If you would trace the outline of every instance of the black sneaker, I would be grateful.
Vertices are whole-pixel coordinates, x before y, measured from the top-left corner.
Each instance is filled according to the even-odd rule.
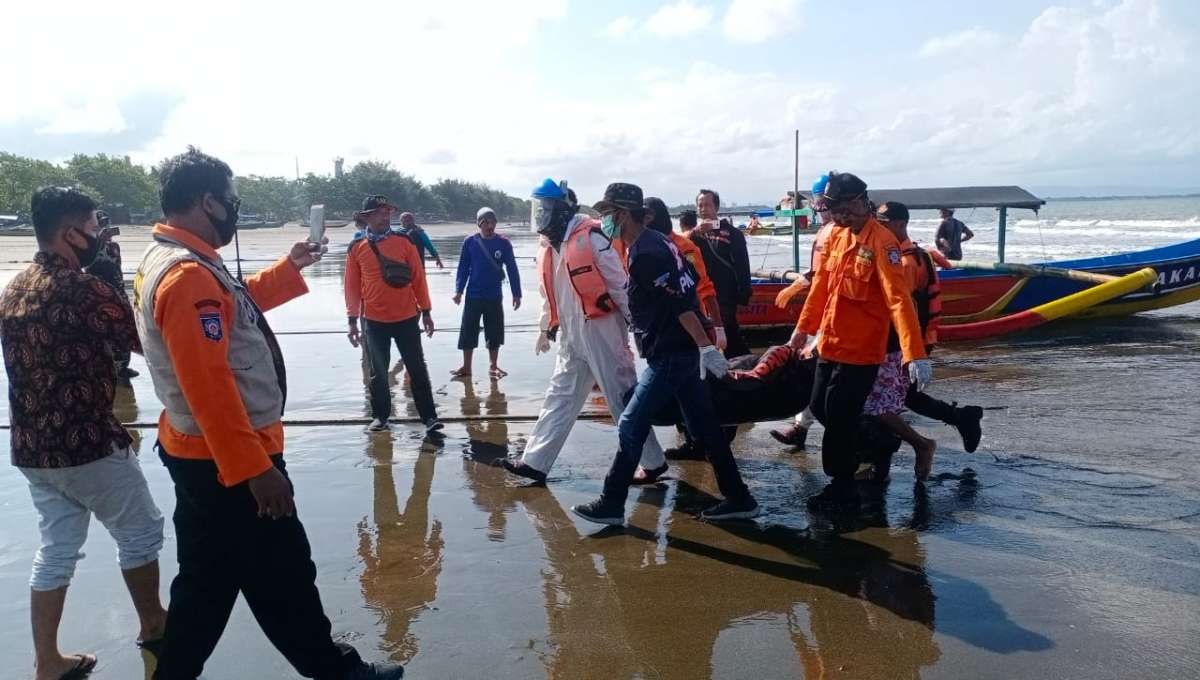
[[[770,430],[769,433],[774,439],[782,444],[803,450],[805,448],[808,429],[800,426],[794,423],[791,427],[783,430]]]
[[[750,519],[758,516],[761,512],[761,508],[751,496],[740,499],[726,499],[705,510],[701,514],[701,518],[710,521],[741,519]]]
[[[119,370],[118,377],[123,380],[129,380],[137,377],[140,375],[139,371],[126,367]]]
[[[529,479],[540,484],[545,484],[547,478],[546,474],[526,464],[522,461],[505,457],[499,460],[499,466],[505,469],[511,474]]]
[[[687,442],[679,447],[664,449],[664,455],[667,460],[705,460],[706,457],[702,449],[693,442]]]
[[[969,453],[975,452],[981,440],[981,420],[983,416],[983,409],[978,406],[967,406],[956,409],[956,426],[962,438],[964,450]]]
[[[398,664],[386,663],[373,663],[361,662],[346,673],[343,680],[398,680],[404,676],[404,667]]]
[[[444,427],[443,423],[435,417],[422,421],[426,429],[426,433],[430,435],[436,434],[440,434]]]
[[[619,525],[624,524],[624,504],[617,504],[608,501],[603,497],[589,503],[574,506],[570,509],[574,514],[590,522],[607,525]]]

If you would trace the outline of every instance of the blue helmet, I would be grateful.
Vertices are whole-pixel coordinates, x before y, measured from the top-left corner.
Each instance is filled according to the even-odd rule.
[[[565,187],[556,182],[550,178],[546,178],[542,184],[534,189],[532,193],[532,198],[559,201],[566,201],[568,196]]]
[[[823,174],[812,184],[812,194],[814,198],[825,193],[827,187],[829,182],[829,174]]]

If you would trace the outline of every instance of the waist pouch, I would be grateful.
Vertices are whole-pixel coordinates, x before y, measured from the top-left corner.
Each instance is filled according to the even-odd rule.
[[[380,265],[383,280],[390,286],[396,288],[403,288],[409,286],[412,280],[412,269],[407,263],[393,260],[382,255],[376,243],[368,240],[369,246],[375,255]]]

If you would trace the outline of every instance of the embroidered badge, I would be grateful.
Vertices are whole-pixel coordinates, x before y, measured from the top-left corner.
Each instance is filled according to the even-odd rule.
[[[219,312],[206,312],[199,315],[200,324],[205,337],[213,341],[220,341],[223,337],[222,321]]]
[[[888,248],[887,253],[889,262],[893,265],[901,265],[901,254],[898,248]]]
[[[873,251],[869,249],[865,248],[860,248],[857,254],[858,258],[867,261],[872,261],[875,255]]]

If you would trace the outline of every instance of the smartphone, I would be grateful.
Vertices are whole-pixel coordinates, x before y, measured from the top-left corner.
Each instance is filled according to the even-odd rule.
[[[115,226],[106,226],[100,230],[99,237],[103,239],[104,238],[109,238],[120,235],[121,231],[119,227]]]
[[[325,229],[325,209],[323,204],[311,205],[310,211],[309,222],[310,228],[309,241],[319,245],[324,237]]]

